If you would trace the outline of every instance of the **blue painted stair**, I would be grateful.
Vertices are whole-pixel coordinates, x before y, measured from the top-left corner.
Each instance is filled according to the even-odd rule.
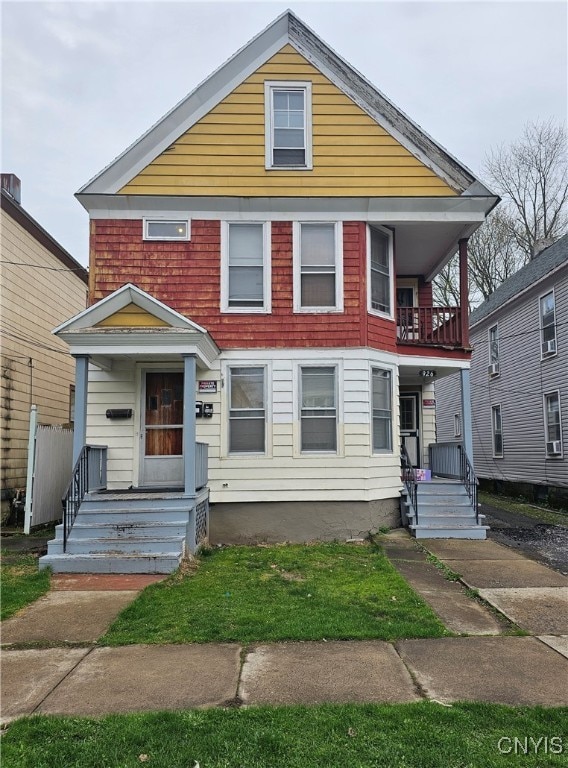
[[[417,509],[414,509],[405,491],[401,495],[401,508],[403,523],[407,525],[415,538],[436,538],[485,539],[488,526],[482,525],[483,515],[477,515],[462,481],[436,478],[430,482],[417,482]]]

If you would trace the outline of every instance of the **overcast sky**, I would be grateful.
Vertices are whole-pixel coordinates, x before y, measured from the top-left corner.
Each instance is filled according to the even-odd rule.
[[[343,2],[294,3],[190,2],[8,2],[2,0],[2,172],[15,173],[22,181],[22,206],[81,263],[88,263],[88,215],[73,196],[75,192],[126,148],[217,67],[288,7],[438,142],[478,175],[489,148],[517,139],[526,121],[567,120],[567,3],[563,2]]]

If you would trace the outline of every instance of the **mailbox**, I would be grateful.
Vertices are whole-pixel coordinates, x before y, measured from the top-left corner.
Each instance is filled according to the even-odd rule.
[[[203,402],[201,401],[196,401],[195,406],[195,414],[197,418],[199,418],[203,417]]]
[[[204,403],[203,406],[203,416],[206,418],[211,418],[213,414],[213,404],[211,403]]]
[[[106,417],[109,419],[127,419],[131,418],[133,413],[132,409],[128,409],[122,408],[124,409],[106,409]]]

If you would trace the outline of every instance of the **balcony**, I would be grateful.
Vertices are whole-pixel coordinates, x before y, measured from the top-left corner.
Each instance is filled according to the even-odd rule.
[[[461,309],[457,307],[398,307],[396,311],[397,329],[397,343],[417,346],[463,348],[464,344]]]

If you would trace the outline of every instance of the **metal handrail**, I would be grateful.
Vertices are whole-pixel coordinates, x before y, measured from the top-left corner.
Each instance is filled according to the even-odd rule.
[[[402,444],[400,453],[401,457],[401,467],[402,471],[401,475],[411,504],[416,515],[418,514],[417,503],[417,487],[416,472],[413,466],[406,448],[404,444]]]
[[[105,489],[106,487],[107,459],[107,446],[84,445],[81,451],[73,469],[71,480],[62,499],[63,511],[63,551],[66,551],[68,537],[86,492]]]
[[[462,444],[458,446],[460,454],[460,469],[461,479],[467,492],[474,510],[477,524],[479,524],[478,497],[478,486],[479,482],[472,465]]]

